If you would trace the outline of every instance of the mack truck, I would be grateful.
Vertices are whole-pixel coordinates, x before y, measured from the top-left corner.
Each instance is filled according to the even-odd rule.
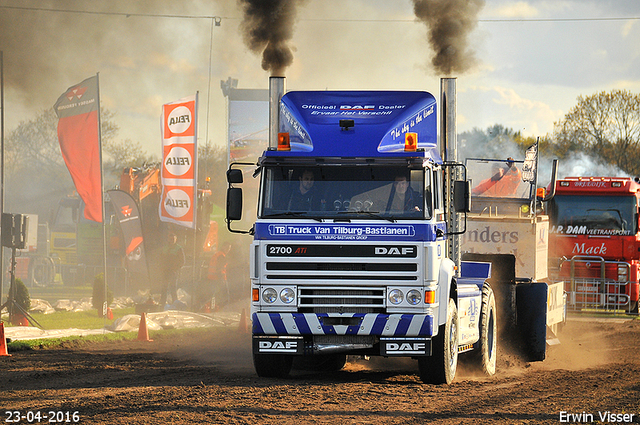
[[[452,159],[455,125],[455,79],[441,80],[443,102],[440,141],[437,132],[437,101],[431,93],[420,91],[292,91],[285,94],[283,78],[270,78],[270,146],[255,163],[233,163],[229,166],[226,220],[229,231],[249,233],[253,236],[250,261],[252,346],[254,369],[260,377],[287,377],[294,364],[302,363],[318,370],[340,370],[346,363],[347,355],[416,358],[420,379],[426,383],[444,384],[454,381],[459,354],[486,374],[493,375],[496,369],[498,319],[496,295],[489,282],[492,263],[483,261],[461,261],[460,236],[464,231],[464,216],[470,209],[470,185],[464,178],[464,165]],[[261,178],[255,221],[249,228],[236,228],[243,212],[242,182],[251,177]],[[545,310],[546,297],[518,298],[521,304],[540,303],[529,310]],[[528,315],[531,322],[544,319]],[[532,323],[526,330],[536,330]]]
[[[550,244],[550,271],[554,280],[564,282],[568,297],[568,308],[577,311],[583,310],[624,312],[638,314],[638,309],[640,266],[640,234],[639,230],[640,210],[640,182],[637,178],[607,177],[566,177],[555,182],[555,196],[547,205],[551,221]]]

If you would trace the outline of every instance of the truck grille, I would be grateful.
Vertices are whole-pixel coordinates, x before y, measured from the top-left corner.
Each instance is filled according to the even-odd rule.
[[[291,262],[284,263],[272,262],[268,262],[266,265],[267,270],[285,270],[289,271],[293,270],[336,271],[417,271],[417,264],[413,263],[313,263]]]
[[[311,287],[299,287],[299,312],[324,313],[376,313],[384,311],[385,297],[385,288],[366,287],[358,288],[309,286]]]

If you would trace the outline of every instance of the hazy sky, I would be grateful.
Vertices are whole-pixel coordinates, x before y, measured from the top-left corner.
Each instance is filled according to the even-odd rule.
[[[119,138],[137,141],[150,153],[160,157],[160,105],[200,92],[200,144],[207,139],[219,145],[226,141],[226,102],[219,83],[229,77],[237,79],[239,88],[267,88],[269,73],[261,68],[261,57],[247,49],[239,30],[243,12],[234,0],[138,0],[0,0],[0,48],[3,52],[5,91],[5,135],[21,121],[29,120],[53,104],[66,89],[99,71],[102,106],[117,114],[115,120],[120,127]],[[487,0],[478,15],[477,26],[468,35],[468,48],[475,53],[475,66],[458,75],[458,131],[500,124],[533,136],[544,136],[576,103],[576,97],[619,88],[640,93],[640,2],[636,0],[597,0],[523,1]],[[415,19],[412,0],[308,0],[299,6],[292,38],[293,62],[286,70],[287,90],[328,89],[386,89],[427,90],[438,96],[441,76],[431,67],[433,52],[428,42],[426,26]]]

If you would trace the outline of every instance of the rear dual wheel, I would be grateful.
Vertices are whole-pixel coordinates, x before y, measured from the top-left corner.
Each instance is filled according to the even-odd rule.
[[[483,286],[482,297],[481,314],[479,326],[480,338],[477,345],[474,360],[479,369],[485,374],[490,376],[496,374],[497,352],[497,333],[496,306],[495,297],[492,289],[486,282]]]

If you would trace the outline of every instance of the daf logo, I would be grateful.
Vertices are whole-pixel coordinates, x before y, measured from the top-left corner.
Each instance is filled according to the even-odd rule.
[[[396,256],[409,256],[415,254],[415,247],[375,247],[375,255]]]
[[[277,340],[275,341],[259,341],[258,347],[258,351],[265,353],[297,353],[299,341],[292,340],[284,341]]]
[[[389,352],[407,351],[410,352],[424,352],[426,349],[426,344],[423,342],[416,342],[412,343],[406,342],[401,343],[386,343],[386,350]]]
[[[295,350],[297,347],[298,341],[288,341],[284,342],[278,341],[273,342],[267,341],[259,341],[259,349],[284,349],[291,350],[291,349]]]

